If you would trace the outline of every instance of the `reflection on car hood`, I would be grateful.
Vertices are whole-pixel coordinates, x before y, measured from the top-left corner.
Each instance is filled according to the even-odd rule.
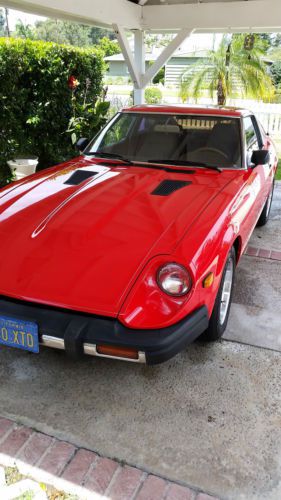
[[[31,177],[24,182],[14,184],[0,193],[0,223],[1,245],[0,268],[0,294],[37,302],[99,314],[116,316],[125,297],[140,271],[150,257],[156,254],[171,252],[177,241],[199,214],[231,179],[235,173],[218,173],[206,170],[190,174],[175,174],[161,170],[146,169],[139,166],[123,166],[107,167],[105,161],[81,159],[69,163],[59,168],[51,169]],[[180,188],[170,190],[169,194],[157,194],[157,189],[165,179],[179,181]],[[170,227],[174,224],[173,238],[166,236],[172,232]],[[74,174],[77,169],[86,174]],[[183,217],[177,218],[185,212],[184,224]]]

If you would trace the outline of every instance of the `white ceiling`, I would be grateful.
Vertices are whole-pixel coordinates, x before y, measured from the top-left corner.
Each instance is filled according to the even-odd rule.
[[[181,29],[200,32],[244,31],[281,31],[281,0],[167,0],[163,1],[158,0],[53,0],[0,0],[0,5],[40,15],[67,19],[93,25],[111,27],[116,24],[128,29],[138,29],[162,32],[166,31],[175,32]]]
[[[238,0],[128,0],[131,2],[138,4],[142,6],[147,5],[145,6],[154,5],[166,5],[185,4],[190,4],[207,3],[211,3],[230,2],[234,2]],[[246,1],[253,1],[251,0],[243,0]]]

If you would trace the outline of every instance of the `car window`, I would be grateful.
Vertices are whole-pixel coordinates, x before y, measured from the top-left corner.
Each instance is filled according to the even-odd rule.
[[[175,160],[210,164],[226,168],[241,167],[241,144],[240,119],[235,117],[227,117],[212,115],[207,116],[182,114],[125,112],[119,114],[100,134],[89,146],[89,153],[99,151],[123,156],[134,161],[171,161]]]
[[[261,134],[258,128],[257,122],[253,116],[248,116],[244,118],[245,141],[246,157],[247,164],[250,164],[253,151],[257,150],[262,148],[262,141]]]
[[[267,135],[265,130],[264,127],[259,120],[256,120],[257,126],[260,133],[261,139],[261,143],[260,147],[262,147],[265,142],[266,138]]]
[[[246,147],[247,151],[251,151],[251,152],[255,149],[259,149],[259,140],[257,135],[256,130],[252,117],[248,116],[249,117],[244,118],[244,125],[245,135]]]
[[[125,140],[128,136],[131,128],[133,127],[133,123],[129,115],[126,116],[122,119],[120,119],[121,115],[119,117],[104,136],[100,144],[101,151],[103,148],[112,144],[119,143]]]

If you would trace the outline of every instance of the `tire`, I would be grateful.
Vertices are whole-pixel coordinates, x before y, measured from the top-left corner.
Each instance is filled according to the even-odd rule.
[[[228,255],[226,263],[223,271],[220,285],[215,302],[212,314],[210,318],[208,328],[201,337],[204,341],[214,341],[219,339],[223,334],[226,328],[229,316],[232,298],[236,263],[236,256],[235,249],[232,247]],[[225,301],[222,300],[224,294],[225,298]]]
[[[270,193],[269,194],[257,224],[258,227],[265,226],[268,221],[270,213],[272,202],[274,190],[274,181],[273,181]]]

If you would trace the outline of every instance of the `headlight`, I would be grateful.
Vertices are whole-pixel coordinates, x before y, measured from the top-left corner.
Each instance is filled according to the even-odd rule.
[[[187,270],[182,266],[178,264],[174,263],[169,263],[160,267],[157,273],[157,282],[160,289],[169,295],[177,297],[182,296],[188,293],[192,286],[192,281],[190,276]]]

